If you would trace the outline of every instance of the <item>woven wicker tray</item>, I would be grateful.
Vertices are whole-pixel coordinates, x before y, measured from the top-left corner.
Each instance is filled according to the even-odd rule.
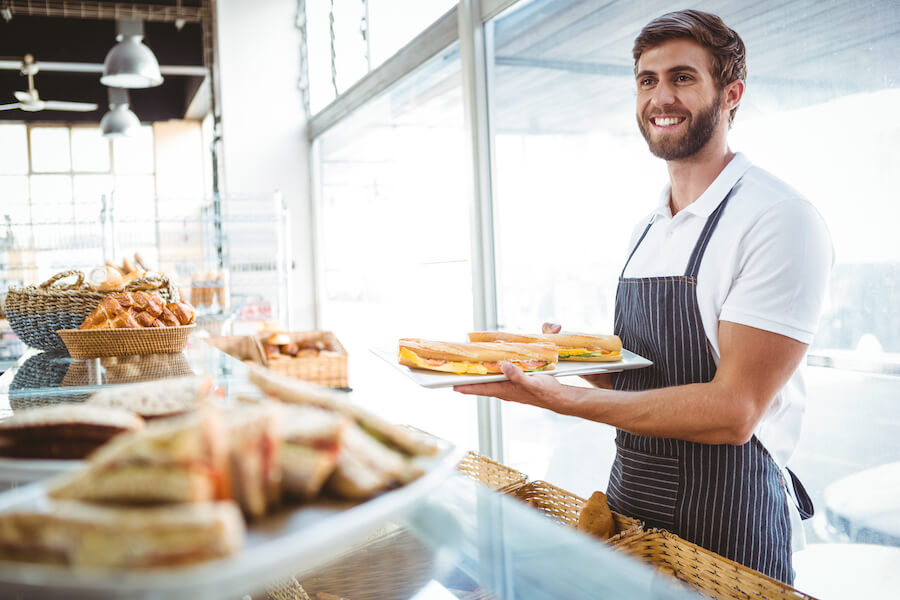
[[[273,359],[264,356],[265,366],[271,370],[280,374],[301,379],[324,386],[338,388],[348,388],[348,356],[347,352],[336,336],[331,331],[309,331],[307,332],[288,332],[291,342],[300,344],[306,342],[321,342],[327,350],[315,356],[303,357],[291,357],[286,355]],[[260,343],[264,343],[266,335],[260,335],[258,339]]]
[[[527,476],[522,473],[475,452],[469,451],[456,468],[467,476],[501,493],[512,493],[527,482]]]
[[[718,599],[757,600],[815,600],[814,598],[765,575],[698,546],[664,530],[652,529],[618,537],[611,541],[614,548],[635,556],[657,569],[674,577],[705,596]]]
[[[514,495],[553,519],[568,526],[575,527],[586,500],[566,490],[545,481],[537,480],[519,487]],[[641,532],[643,525],[640,521],[612,511],[613,517],[616,529],[615,534],[609,539],[609,543],[614,543],[618,540],[627,537],[633,537]]]
[[[61,330],[56,332],[62,339],[69,353],[73,358],[80,359],[114,356],[157,354],[168,354],[180,352],[185,348],[187,340],[195,325],[158,327],[131,329]]]

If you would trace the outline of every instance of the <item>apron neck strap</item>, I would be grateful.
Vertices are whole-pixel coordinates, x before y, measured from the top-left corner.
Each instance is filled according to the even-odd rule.
[[[696,278],[699,271],[700,264],[710,239],[718,224],[721,216],[726,206],[734,191],[737,181],[725,197],[710,215],[698,239],[692,252],[684,275],[688,277]]]

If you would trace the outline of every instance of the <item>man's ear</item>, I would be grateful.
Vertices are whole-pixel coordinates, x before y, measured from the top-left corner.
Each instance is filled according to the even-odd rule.
[[[738,106],[744,93],[745,85],[743,80],[737,79],[726,85],[723,91],[723,96],[724,108],[729,111]]]

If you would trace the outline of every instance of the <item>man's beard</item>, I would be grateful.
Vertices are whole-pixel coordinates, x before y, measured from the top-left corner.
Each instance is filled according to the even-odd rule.
[[[645,139],[652,154],[667,161],[684,159],[695,154],[709,141],[719,124],[721,119],[720,106],[723,95],[721,91],[714,100],[706,107],[701,109],[688,120],[688,131],[678,137],[667,135],[655,140],[651,137],[653,124],[639,116],[637,119],[640,131]]]

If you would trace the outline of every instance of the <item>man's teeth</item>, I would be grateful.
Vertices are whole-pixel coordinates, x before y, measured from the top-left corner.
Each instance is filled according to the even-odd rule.
[[[653,120],[657,126],[669,126],[674,125],[680,123],[683,119],[679,117],[658,117]]]

